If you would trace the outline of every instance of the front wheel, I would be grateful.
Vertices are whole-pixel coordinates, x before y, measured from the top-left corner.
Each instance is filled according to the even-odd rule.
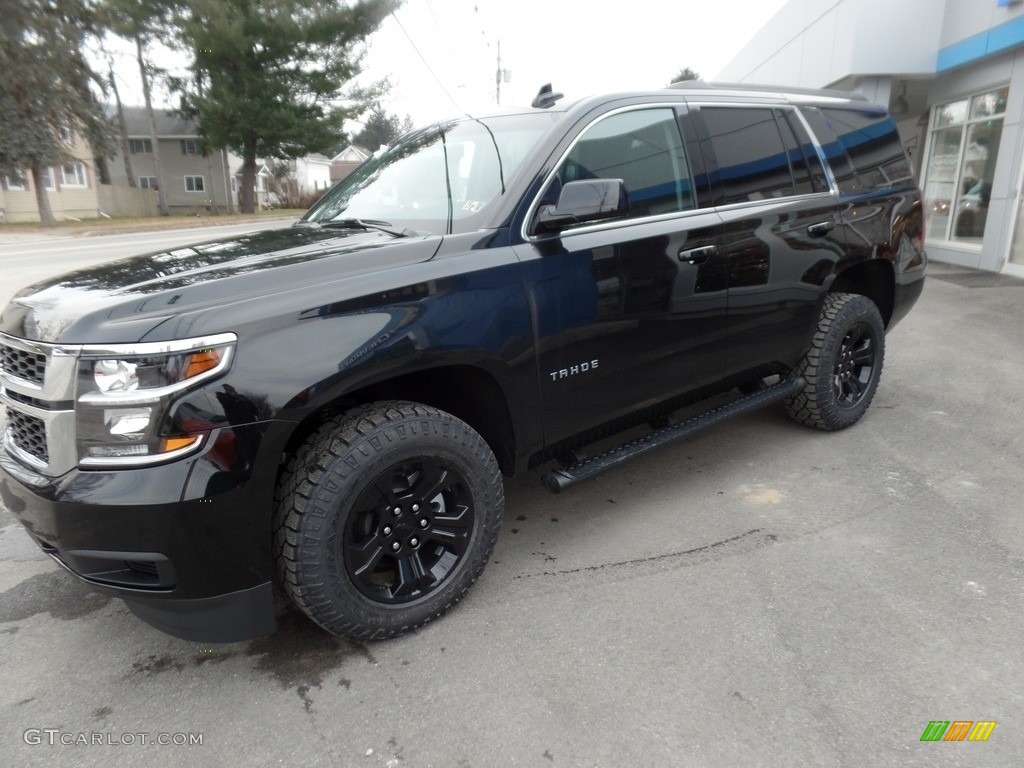
[[[326,422],[294,456],[281,480],[274,535],[279,580],[294,604],[326,630],[361,641],[392,637],[441,616],[465,595],[483,570],[498,538],[503,507],[503,490],[499,467],[488,445],[471,427],[448,413],[419,404],[394,401],[365,406]]]
[[[789,416],[800,423],[827,431],[835,431],[851,426],[861,418],[871,403],[879,383],[884,359],[885,328],[876,305],[868,298],[860,295],[837,293],[826,296],[812,344],[794,373],[807,379],[807,387],[786,401]]]

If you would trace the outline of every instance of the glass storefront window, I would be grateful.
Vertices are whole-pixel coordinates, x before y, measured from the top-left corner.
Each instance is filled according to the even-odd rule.
[[[971,104],[971,112],[970,117],[972,120],[980,118],[1004,114],[1008,96],[1008,88],[1004,88],[999,90],[973,97]]]
[[[928,162],[925,179],[926,217],[926,236],[934,240],[981,244],[984,234],[1008,92],[1008,88],[1002,88],[936,107],[933,115]]]
[[[968,104],[968,100],[964,100],[940,106],[936,108],[933,122],[933,127],[937,128],[953,124],[959,124],[965,122],[967,116]]]

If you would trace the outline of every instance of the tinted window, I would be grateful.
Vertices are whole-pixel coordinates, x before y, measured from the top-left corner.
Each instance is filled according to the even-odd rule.
[[[659,108],[620,113],[599,121],[587,129],[560,166],[555,186],[572,181],[595,178],[622,179],[629,195],[630,218],[689,210],[694,207],[690,174],[674,110],[667,108]]]
[[[827,192],[829,188],[821,161],[803,125],[793,110],[775,110],[786,145],[798,195],[813,192]]]
[[[796,191],[788,159],[788,153],[773,111],[768,108],[734,108],[702,107],[701,114],[708,132],[711,148],[718,165],[716,174],[724,195],[724,204],[742,202],[793,195]]]
[[[804,109],[804,114],[823,147],[842,192],[854,193],[867,189],[891,186],[897,183],[912,180],[912,172],[893,120],[885,114],[852,110],[827,108],[822,110]]]

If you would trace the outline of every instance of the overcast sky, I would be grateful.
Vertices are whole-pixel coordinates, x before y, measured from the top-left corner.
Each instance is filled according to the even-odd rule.
[[[501,84],[501,105],[528,105],[542,84],[548,82],[570,99],[598,92],[663,87],[680,68],[689,67],[711,80],[787,0],[623,0],[607,3],[588,0],[407,0],[370,40],[364,65],[366,79],[389,78],[393,87],[384,104],[388,110],[402,116],[409,114],[416,125],[465,112],[479,114],[495,109],[495,76],[500,42],[501,67],[509,72],[510,80]],[[128,51],[118,55],[118,72],[126,103],[142,103],[133,58]],[[158,62],[171,70],[185,65],[184,60],[164,56]]]
[[[548,82],[569,98],[610,91],[662,87],[680,69],[688,66],[710,80],[787,0],[619,0],[612,2],[573,0],[408,0],[393,18],[388,18],[370,44],[366,62],[369,75],[390,77],[395,87],[387,102],[391,111],[410,114],[418,122],[451,115],[457,107],[470,112],[495,108],[495,79],[499,41],[503,69],[510,69],[511,81],[501,84],[502,105],[528,105],[542,84]]]

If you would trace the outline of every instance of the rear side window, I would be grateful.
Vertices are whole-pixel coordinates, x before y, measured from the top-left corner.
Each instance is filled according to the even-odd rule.
[[[856,193],[872,189],[892,186],[913,180],[912,171],[894,122],[887,114],[844,109],[824,108],[806,108],[803,113],[822,146],[834,173],[841,192]]]
[[[629,218],[684,211],[695,208],[689,169],[675,112],[672,108],[651,108],[616,114],[599,121],[587,129],[560,165],[555,184],[592,178],[623,179],[630,204]]]
[[[775,110],[786,144],[798,194],[813,192],[829,192],[829,186],[821,160],[803,124],[793,110]]]
[[[708,136],[711,152],[717,162],[716,176],[720,193],[719,204],[746,202],[826,191],[823,169],[802,127],[787,110],[752,107],[726,107],[704,106],[700,111]]]

